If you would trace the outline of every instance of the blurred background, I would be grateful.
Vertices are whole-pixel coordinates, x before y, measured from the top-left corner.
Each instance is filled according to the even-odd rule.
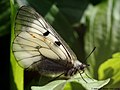
[[[104,87],[108,88],[120,88],[120,71],[119,73],[120,68],[119,63],[120,65],[120,0],[15,0],[17,1],[11,0],[4,0],[0,1],[0,57],[1,55],[0,64],[0,72],[1,70],[0,77],[0,85],[5,89],[6,89],[10,88],[5,86],[9,86],[9,80],[12,87],[12,88],[16,88],[15,82],[12,84],[11,83],[13,83],[13,77],[15,77],[21,72],[15,72],[18,74],[15,74],[14,67],[13,56],[11,56],[11,61],[10,60],[10,41],[12,41],[14,37],[13,32],[14,25],[13,25],[15,17],[16,12],[20,6],[25,5],[29,5],[32,7],[44,17],[54,28],[63,38],[65,40],[75,53],[80,61],[84,63],[89,63],[90,65],[89,69],[90,75],[94,78],[98,80],[103,80],[108,78],[112,78],[109,84]],[[85,61],[85,57],[91,52],[94,47],[96,47],[96,49],[93,53],[88,59],[89,60]],[[10,77],[9,79],[9,75],[10,73]],[[12,27],[12,32],[11,30]],[[10,62],[12,63],[11,65]]]

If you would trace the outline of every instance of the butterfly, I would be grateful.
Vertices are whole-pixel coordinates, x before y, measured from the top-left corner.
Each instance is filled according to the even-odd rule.
[[[72,76],[78,72],[80,73],[80,75],[84,72],[85,68],[89,65],[84,64],[79,61],[74,53],[67,44],[60,36],[52,27],[50,24],[45,21],[41,15],[37,13],[34,9],[28,6],[22,6],[19,10],[16,16],[15,23],[15,38],[13,42],[13,47],[12,45],[14,55],[17,61],[20,66],[26,69],[32,70],[36,70],[37,71],[41,74],[45,75],[50,74],[60,74],[66,76]]]

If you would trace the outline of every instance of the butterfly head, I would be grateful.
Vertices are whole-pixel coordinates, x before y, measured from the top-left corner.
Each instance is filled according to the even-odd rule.
[[[91,65],[87,64],[82,64],[80,65],[79,66],[79,70],[84,71],[85,68]]]
[[[80,71],[84,72],[85,69],[87,65],[86,65],[82,63],[77,60],[75,60],[74,64],[73,62],[73,67],[68,70],[65,75],[66,76],[72,76],[78,72],[82,72]]]
[[[78,66],[80,68],[78,70],[84,71],[84,70],[86,67],[86,65],[84,64],[82,64]]]
[[[88,64],[84,64],[78,61],[75,61],[74,66],[76,69],[77,67],[77,70],[85,71],[83,70],[88,66],[90,65]]]
[[[86,68],[91,65],[87,64],[84,64],[78,61],[76,61],[74,65],[75,69],[76,67],[76,72],[79,72],[80,75],[83,80],[87,83],[87,82],[83,77],[81,74],[83,74],[85,70],[85,68]],[[89,77],[86,73],[84,74],[88,77]]]

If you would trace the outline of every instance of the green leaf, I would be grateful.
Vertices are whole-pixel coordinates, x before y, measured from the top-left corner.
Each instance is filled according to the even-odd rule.
[[[79,74],[78,73],[77,75],[71,78],[72,79],[64,80],[56,80],[49,83],[43,86],[32,86],[31,89],[34,90],[74,90],[78,89],[76,90],[80,89],[84,90],[83,89],[87,90],[94,89],[98,90],[99,89],[105,85],[108,84],[109,80],[110,82],[110,79],[102,80],[103,81],[98,81],[94,79],[91,79],[85,76],[85,74],[82,74],[83,78],[88,82],[86,83],[82,78],[81,79]],[[71,84],[73,84],[74,81],[74,87],[72,87]],[[75,88],[76,85],[78,87]]]
[[[11,8],[11,40],[10,55],[10,90],[23,90],[24,86],[24,79],[23,81],[24,77],[23,72],[24,72],[23,68],[20,67],[15,59],[14,55],[13,57],[12,48],[12,43],[14,39],[14,25],[16,12],[15,5],[13,0],[10,0]]]
[[[58,80],[54,81],[44,86],[39,87],[41,86],[32,86],[31,89],[34,90],[63,90],[63,88],[66,82],[66,80]]]
[[[111,80],[109,84],[110,85],[105,86],[111,88],[119,88],[120,84],[120,71],[119,73],[120,69],[120,52],[112,55],[114,56],[112,58],[107,60],[102,64],[100,66],[98,71],[99,75],[99,79],[100,79],[103,80],[101,79],[111,78]]]
[[[113,53],[118,52],[120,51],[120,16],[119,10],[120,12],[120,0],[102,0],[104,1],[95,6],[90,5],[86,11],[82,22],[86,21],[85,22],[87,25],[87,29],[88,29],[85,36],[85,45],[86,55],[87,55],[91,52],[94,47],[95,46],[96,46],[96,50],[95,51],[89,58],[88,63],[90,64],[90,68],[89,68],[92,75],[93,76],[97,79],[98,78],[98,74],[97,72],[100,65],[105,61],[112,56]]]

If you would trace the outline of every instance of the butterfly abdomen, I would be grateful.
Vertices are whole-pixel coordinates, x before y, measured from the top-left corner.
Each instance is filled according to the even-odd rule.
[[[73,68],[73,64],[68,65],[67,62],[59,60],[61,61],[57,62],[56,60],[51,60],[47,58],[46,58],[42,59],[42,60],[37,62],[32,65],[32,69],[33,68],[41,74],[45,75],[50,74],[55,74],[53,75],[57,74],[64,73],[64,74],[69,71],[69,70]],[[64,64],[61,63],[65,62],[64,63]]]

